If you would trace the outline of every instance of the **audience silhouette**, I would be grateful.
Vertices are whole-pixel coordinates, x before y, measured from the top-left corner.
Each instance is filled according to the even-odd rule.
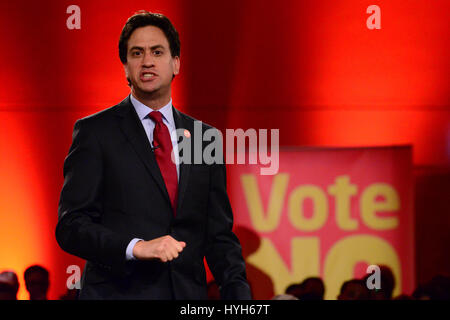
[[[380,269],[380,288],[369,289],[367,281],[371,274],[369,274],[360,279],[351,279],[344,282],[341,287],[339,295],[335,298],[339,300],[450,300],[450,277],[445,275],[437,275],[428,282],[419,284],[411,296],[403,294],[393,298],[393,293],[396,283],[394,275],[391,269],[387,266],[381,264]],[[309,277],[298,283],[293,283],[287,287],[284,294],[273,295],[272,300],[302,300],[306,301],[323,300],[325,293],[325,288],[323,280],[318,277]],[[49,276],[49,272],[45,267],[38,265],[32,265],[25,270],[24,275],[25,285],[28,292],[30,300],[47,300],[48,289],[50,285]],[[0,300],[17,300],[17,295],[19,288],[19,283],[17,275],[13,270],[7,270],[0,273]],[[208,300],[219,300],[220,296],[219,289],[214,280],[208,282]],[[67,289],[67,291],[58,298],[61,300],[77,300],[79,289]]]
[[[370,292],[370,300],[388,300],[392,299],[392,295],[396,284],[395,279],[393,272],[389,267],[384,265],[380,265],[380,279],[381,285],[379,289],[373,289],[369,290]],[[367,285],[367,281],[371,274],[367,274],[363,279],[365,284]]]
[[[27,268],[24,273],[24,277],[26,288],[29,294],[29,300],[47,300],[47,293],[50,285],[49,278],[49,274],[48,270],[41,266],[37,265],[34,265]]]
[[[5,271],[1,273],[0,274],[0,300],[17,300],[17,294],[19,287],[19,283],[18,278],[15,272],[13,271]]]
[[[370,291],[367,287],[366,283],[362,280],[358,279],[352,279],[352,280],[345,281],[341,287],[340,293],[337,298],[339,300],[370,300]]]

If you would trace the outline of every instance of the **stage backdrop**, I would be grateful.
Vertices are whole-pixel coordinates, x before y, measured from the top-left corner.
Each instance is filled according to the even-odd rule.
[[[306,148],[285,149],[280,152],[280,170],[275,176],[260,175],[260,165],[239,165],[229,166],[230,195],[235,215],[236,231],[241,241],[248,266],[248,276],[256,299],[269,299],[271,294],[282,294],[287,286],[311,276],[321,276],[325,282],[327,299],[336,299],[343,281],[363,277],[370,264],[387,265],[392,269],[397,283],[393,296],[404,292],[409,293],[413,291],[415,283],[414,258],[412,148],[407,146],[395,147],[359,148]]]
[[[56,299],[66,291],[67,270],[71,265],[84,266],[84,261],[62,251],[54,239],[59,197],[63,182],[63,163],[70,146],[75,121],[120,102],[129,92],[117,49],[119,34],[127,18],[140,9],[163,13],[170,17],[181,36],[181,73],[174,80],[173,101],[178,109],[218,128],[280,128],[280,146],[331,146],[340,147],[402,145],[413,145],[413,160],[416,176],[416,214],[417,282],[425,282],[436,274],[450,269],[448,250],[450,221],[448,194],[450,183],[450,140],[449,41],[449,0],[339,0],[286,0],[282,1],[238,0],[136,0],[122,1],[100,0],[58,0],[20,1],[0,1],[0,26],[3,44],[0,57],[0,271],[11,269],[17,271],[21,283],[18,298],[28,299],[23,280],[23,273],[30,264],[41,264],[50,270],[50,298]],[[366,22],[370,15],[366,12],[370,5],[379,5],[381,12],[381,29],[368,29]],[[79,6],[80,29],[70,29],[66,24],[74,21],[72,5]],[[264,281],[271,282],[260,269],[255,269]],[[241,204],[232,202],[237,210]],[[289,187],[294,184],[290,175]],[[236,212],[238,223],[241,211]]]

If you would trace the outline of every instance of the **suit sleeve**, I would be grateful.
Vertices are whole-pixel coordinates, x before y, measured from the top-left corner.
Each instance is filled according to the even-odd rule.
[[[213,164],[211,168],[211,184],[208,203],[208,237],[206,255],[207,262],[216,281],[220,285],[221,298],[227,300],[241,299],[246,300],[251,299],[250,289],[246,279],[246,269],[239,240],[232,231],[233,223],[233,216],[231,207],[226,190],[226,170],[224,164]]]
[[[103,163],[101,147],[96,135],[87,125],[86,120],[80,120],[75,123],[73,134],[73,141],[64,163],[64,183],[62,188],[58,210],[58,221],[55,233],[57,241],[61,248],[69,253],[98,264],[113,272],[116,270],[120,273],[125,264],[126,258],[125,254],[127,246],[132,239],[112,231],[101,224],[102,208],[102,189]]]

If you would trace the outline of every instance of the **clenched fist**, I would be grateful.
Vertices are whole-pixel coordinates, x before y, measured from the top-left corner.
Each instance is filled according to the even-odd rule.
[[[140,241],[136,243],[133,249],[133,254],[136,259],[142,260],[146,260],[157,259],[163,262],[171,261],[179,256],[179,253],[181,253],[186,245],[186,243],[182,241],[178,241],[169,235],[168,235],[151,240],[147,241]]]

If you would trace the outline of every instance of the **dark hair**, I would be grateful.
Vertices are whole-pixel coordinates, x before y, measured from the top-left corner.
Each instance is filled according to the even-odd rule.
[[[393,291],[396,284],[395,277],[392,270],[389,266],[383,265],[379,265],[380,273],[380,282],[381,288],[376,290],[370,290],[371,296],[378,296],[379,298],[383,298],[388,300],[392,298]],[[363,281],[367,284],[367,280],[373,275],[369,273],[363,277]]]
[[[34,273],[38,273],[42,274],[47,280],[49,277],[49,273],[47,269],[41,266],[38,265],[34,265],[29,267],[25,270],[24,275],[25,281],[29,276],[30,274]]]
[[[130,17],[125,24],[120,35],[119,42],[119,58],[124,65],[127,61],[128,40],[135,29],[147,26],[155,26],[162,30],[168,41],[172,57],[180,56],[180,42],[178,32],[167,17],[162,14],[149,12],[142,9]]]
[[[301,295],[298,298],[301,300],[309,300],[307,301],[316,300],[323,300],[325,289],[324,284],[322,279],[318,277],[310,277],[306,279],[300,284]]]
[[[365,284],[364,280],[356,279],[350,279],[352,280],[345,281],[342,285],[340,290],[340,294],[343,294],[348,287],[352,284],[360,285],[362,287],[367,288]]]
[[[370,290],[368,289],[366,284],[364,280],[358,279],[350,279],[352,280],[345,281],[342,285],[338,296],[338,300],[370,300],[371,298]]]

